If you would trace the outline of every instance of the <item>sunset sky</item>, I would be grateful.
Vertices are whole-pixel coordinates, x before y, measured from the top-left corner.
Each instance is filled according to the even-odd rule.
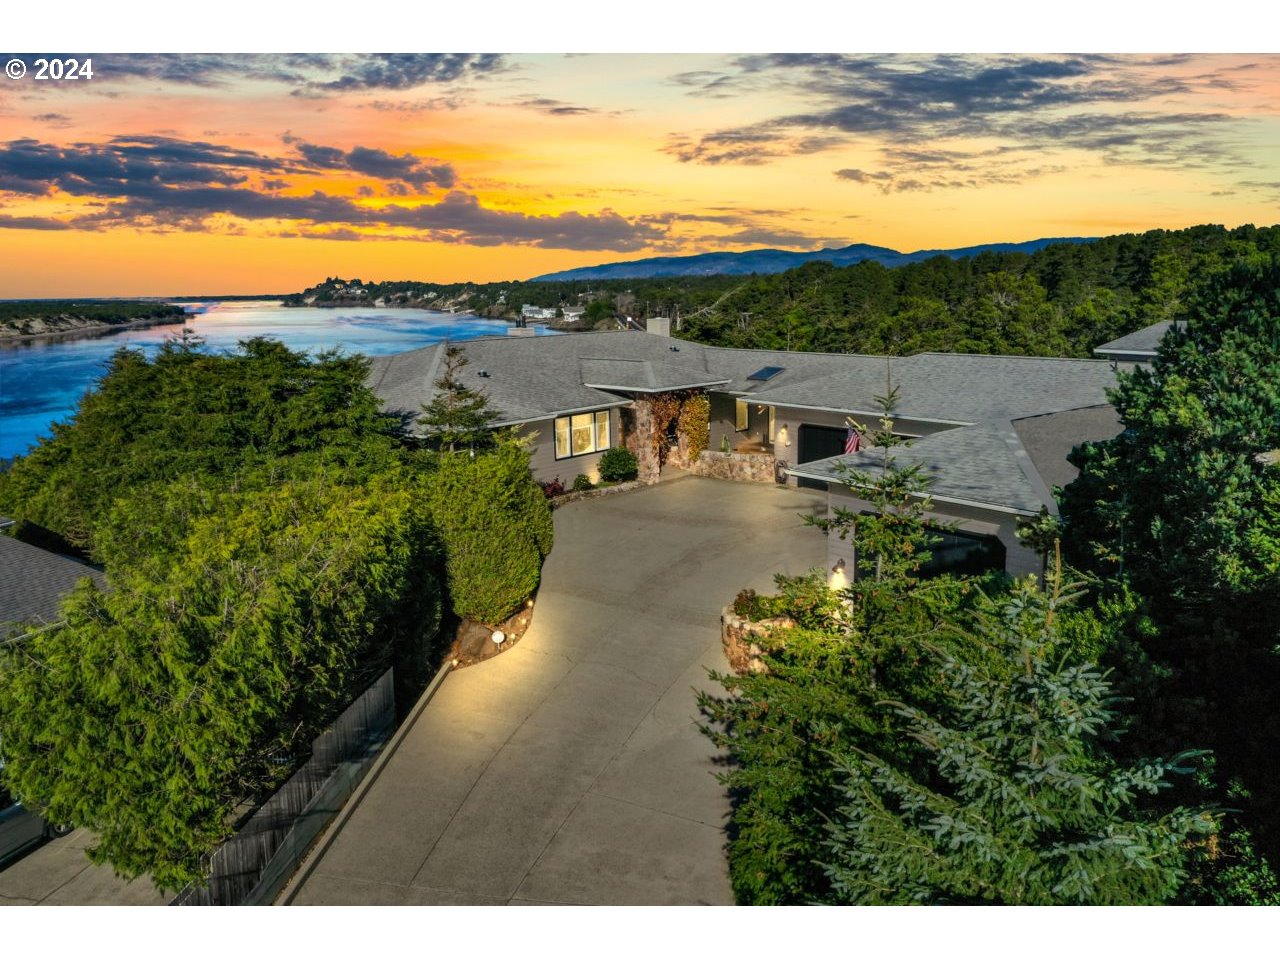
[[[866,242],[906,251],[1053,236],[1088,236],[1210,223],[1280,222],[1280,56],[1272,55],[563,55],[428,54],[332,55],[93,54],[93,79],[58,82],[0,77],[0,298],[291,292],[329,276],[445,281],[514,279],[575,266],[650,256],[763,247],[806,249]]]

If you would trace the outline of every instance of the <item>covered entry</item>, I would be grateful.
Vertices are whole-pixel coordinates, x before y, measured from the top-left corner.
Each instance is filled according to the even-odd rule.
[[[822,426],[813,424],[801,424],[798,429],[798,444],[797,465],[843,454],[847,428]],[[797,477],[798,486],[817,489],[825,489],[827,484],[823,481]]]

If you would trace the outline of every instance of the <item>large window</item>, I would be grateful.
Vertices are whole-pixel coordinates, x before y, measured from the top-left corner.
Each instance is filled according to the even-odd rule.
[[[957,575],[978,575],[991,570],[1003,570],[1005,566],[1006,552],[1002,543],[994,537],[951,530],[941,530],[930,528],[929,532],[939,539],[928,548],[931,555],[929,561],[922,565],[918,573],[922,579],[946,573]]]
[[[555,418],[555,456],[556,460],[602,451],[610,447],[610,422],[608,409]]]

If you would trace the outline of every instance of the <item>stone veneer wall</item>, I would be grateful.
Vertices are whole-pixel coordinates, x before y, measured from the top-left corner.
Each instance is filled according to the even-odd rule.
[[[755,454],[727,453],[716,451],[704,451],[688,468],[694,475],[727,480],[761,483],[776,483],[776,459],[772,454],[762,453]]]

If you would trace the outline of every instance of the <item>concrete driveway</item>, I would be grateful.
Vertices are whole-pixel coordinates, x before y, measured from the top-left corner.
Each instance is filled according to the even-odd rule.
[[[826,554],[822,533],[803,526],[798,514],[823,508],[823,499],[808,491],[684,477],[642,490],[568,504],[555,513],[556,545],[546,564],[532,628],[516,646],[496,658],[450,675],[316,862],[290,901],[299,904],[732,904],[724,848],[728,799],[715,777],[717,753],[698,730],[694,688],[718,689],[706,678],[706,668],[727,669],[719,641],[719,611],[743,586],[769,590],[775,571],[797,573],[822,564]]]
[[[94,865],[85,854],[85,848],[93,843],[93,837],[87,830],[77,829],[64,837],[51,840],[22,857],[0,872],[0,905],[134,905],[163,906],[171,899],[159,893],[146,877],[128,881],[116,877],[111,867]]]

